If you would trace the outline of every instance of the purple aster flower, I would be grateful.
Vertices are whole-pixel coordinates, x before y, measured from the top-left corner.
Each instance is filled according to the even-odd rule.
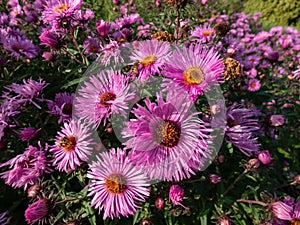
[[[260,89],[261,85],[260,81],[257,79],[250,79],[248,85],[248,90],[252,92],[258,91]]]
[[[96,22],[96,24],[97,28],[96,28],[100,36],[105,37],[107,37],[111,29],[111,25],[110,23],[103,20],[100,20]]]
[[[9,91],[15,93],[20,100],[22,102],[26,102],[28,101],[34,104],[39,108],[40,108],[37,104],[33,102],[33,99],[37,97],[48,84],[43,80],[40,77],[39,81],[32,80],[32,78],[26,79],[28,80],[23,79],[23,84],[18,84],[14,83],[4,87]]]
[[[62,93],[57,93],[55,96],[55,100],[53,101],[48,100],[47,103],[49,109],[47,112],[54,115],[59,115],[60,117],[58,121],[58,123],[61,123],[66,121],[67,120],[71,119],[72,115],[73,102],[75,95],[74,93],[70,94],[66,92]]]
[[[170,187],[169,194],[169,198],[172,202],[175,205],[179,205],[185,208],[187,208],[181,204],[181,201],[187,197],[184,197],[184,190],[181,186],[177,185],[173,185]]]
[[[83,46],[85,50],[85,54],[98,53],[99,53],[102,48],[99,38],[90,37],[86,37],[88,38],[84,41]]]
[[[257,34],[256,35],[253,39],[254,44],[255,43],[259,43],[263,42],[268,39],[271,35],[268,33],[270,32],[262,31]]]
[[[49,200],[43,198],[35,202],[28,206],[28,207],[25,211],[25,218],[27,223],[29,224],[33,224],[41,220],[47,216],[50,211],[51,204]]]
[[[55,140],[55,144],[51,147],[50,152],[54,154],[53,166],[56,166],[59,171],[64,171],[68,173],[74,170],[84,162],[86,162],[91,154],[93,147],[94,142],[93,141],[91,132],[88,125],[80,121],[71,120],[70,122],[65,122],[61,130],[57,134]]]
[[[139,80],[144,81],[151,75],[154,75],[155,73],[159,73],[162,68],[166,58],[170,55],[170,45],[165,42],[158,41],[155,39],[151,39],[153,40],[148,40],[140,42],[139,43],[138,47],[132,53],[131,60],[136,61],[138,61],[140,66],[139,71]]]
[[[184,93],[175,94],[172,92],[168,92],[165,102],[161,93],[157,95],[157,103],[153,103],[148,99],[145,100],[146,109],[140,105],[131,111],[136,117],[136,119],[132,119],[128,122],[122,132],[123,137],[130,138],[124,144],[126,148],[131,149],[128,156],[131,162],[135,165],[142,168],[149,176],[150,178],[170,181],[173,180],[179,181],[193,174],[193,170],[199,170],[205,160],[210,154],[210,150],[208,146],[208,140],[210,136],[206,134],[210,131],[205,123],[198,118],[196,113],[191,113],[193,103],[189,99]]]
[[[46,4],[43,12],[42,13],[42,20],[46,23],[52,24],[53,22],[57,22],[62,19],[70,20],[75,14],[76,10],[77,10],[82,6],[83,2],[82,0],[49,0],[51,1],[46,1]]]
[[[259,130],[260,128],[258,120],[255,115],[255,111],[251,109],[245,108],[242,105],[235,102],[227,110],[227,124],[225,132],[226,137],[228,142],[231,143],[237,147],[247,156],[249,156],[258,151],[260,145],[257,142],[257,138],[255,138],[253,132]]]
[[[125,62],[124,61],[122,54],[122,47],[124,47],[124,45],[120,43],[120,44],[116,41],[110,41],[110,43],[105,46],[102,50],[102,54],[101,63],[106,66],[110,65],[115,65],[121,63]]]
[[[165,67],[166,71],[165,76],[170,79],[166,79],[166,86],[171,89],[180,87],[187,91],[192,99],[196,100],[198,96],[203,94],[203,92],[209,90],[209,85],[216,85],[220,82],[223,82],[223,77],[222,73],[224,69],[223,65],[218,53],[213,49],[208,50],[200,45],[193,46],[192,45],[188,48],[184,47],[181,49],[177,47],[173,52],[172,56],[168,58]]]
[[[88,196],[94,196],[91,202],[91,206],[99,210],[99,212],[104,208],[104,220],[108,217],[112,218],[116,217],[132,215],[135,214],[136,210],[140,208],[139,203],[145,201],[145,198],[149,196],[150,192],[148,188],[150,186],[150,182],[147,177],[143,174],[141,170],[131,166],[126,157],[125,151],[118,149],[113,149],[109,152],[102,152],[99,158],[97,155],[97,161],[93,162],[88,172],[87,177],[91,179],[89,186],[89,192]]]
[[[44,45],[48,46],[52,48],[56,48],[59,44],[58,36],[54,33],[47,30],[44,30],[39,37],[39,38],[43,45]]]
[[[20,137],[22,141],[28,141],[32,139],[36,136],[40,129],[39,130],[35,130],[37,129],[30,127],[26,127],[28,128],[23,128],[20,133]]]
[[[4,50],[5,49],[10,52],[13,56],[17,57],[34,58],[38,55],[38,52],[39,50],[30,40],[19,37],[12,37],[8,39],[3,43]]]
[[[8,18],[8,17],[5,12],[1,12],[0,15],[0,26],[7,26],[9,21]]]
[[[15,188],[19,188],[23,185],[25,190],[28,185],[34,185],[43,174],[53,172],[50,168],[50,163],[46,160],[46,155],[48,148],[47,144],[44,151],[39,142],[39,149],[30,145],[23,154],[18,155],[5,163],[0,164],[0,167],[9,166],[10,170],[4,172],[0,174],[2,178],[6,180],[5,183]]]
[[[75,112],[75,115],[81,118],[85,118],[97,128],[102,121],[106,124],[107,119],[112,115],[116,114],[120,114],[126,117],[126,109],[128,109],[128,102],[134,98],[134,92],[131,91],[128,82],[128,78],[112,70],[107,71],[102,71],[97,75],[89,77],[78,90],[78,95],[75,100],[74,108]]]
[[[222,178],[216,174],[210,174],[208,177],[208,181],[212,184],[217,184],[217,183],[221,182],[221,180]]]
[[[8,225],[8,217],[7,219],[8,212],[6,211],[7,212],[0,213],[0,224],[3,225]]]
[[[202,26],[198,26],[193,32],[192,30],[191,36],[196,38],[198,39],[200,43],[205,43],[213,41],[216,36],[216,34],[214,28],[210,27],[210,25],[209,24],[205,24]]]
[[[142,23],[142,19],[139,14],[132,14],[119,18],[117,18],[115,22],[112,25],[112,27],[116,29],[120,29],[126,27],[128,27],[133,24],[137,22],[138,23]]]

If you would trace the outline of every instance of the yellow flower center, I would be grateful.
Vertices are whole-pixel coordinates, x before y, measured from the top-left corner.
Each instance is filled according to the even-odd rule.
[[[75,136],[71,135],[70,136],[66,136],[59,140],[58,145],[58,147],[62,147],[63,148],[65,152],[69,152],[74,150],[76,145],[76,140]]]
[[[197,85],[201,83],[204,78],[204,74],[202,70],[200,68],[196,67],[189,67],[188,69],[184,71],[184,83],[188,85]]]
[[[125,179],[122,175],[118,174],[111,174],[111,175],[107,177],[105,181],[105,185],[108,191],[114,193],[114,194],[118,194],[124,192],[127,188],[127,186],[125,184]]]
[[[207,37],[211,35],[212,33],[212,31],[210,30],[204,30],[202,33],[203,36]]]
[[[173,147],[177,145],[178,144],[181,132],[180,128],[178,126],[175,122],[168,120],[164,120],[166,121],[163,121],[156,127],[154,136],[159,144],[166,147]]]
[[[116,95],[112,93],[106,92],[104,93],[99,96],[100,100],[99,102],[100,106],[104,106],[105,107],[113,105],[111,104],[113,103],[108,103],[108,101],[112,101],[116,99]]]
[[[146,67],[147,66],[153,65],[156,61],[157,59],[155,55],[149,55],[147,56],[141,60],[141,62],[142,66]]]
[[[61,4],[57,6],[52,10],[57,13],[62,13],[70,6],[67,4]]]
[[[291,223],[291,225],[300,225],[300,221],[298,220],[292,220]]]

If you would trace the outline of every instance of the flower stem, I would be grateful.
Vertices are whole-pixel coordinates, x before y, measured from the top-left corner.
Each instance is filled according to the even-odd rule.
[[[231,183],[231,185],[227,188],[223,194],[224,195],[226,195],[238,181],[250,170],[246,169],[242,172],[244,173],[242,173],[235,179],[233,183]]]
[[[237,200],[236,201],[236,202],[240,202],[252,204],[257,204],[265,207],[269,204],[262,202],[253,200],[239,199]]]

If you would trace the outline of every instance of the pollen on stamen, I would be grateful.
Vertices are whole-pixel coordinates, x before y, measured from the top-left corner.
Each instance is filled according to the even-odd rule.
[[[72,136],[67,136],[62,138],[62,139],[59,140],[58,146],[63,148],[65,152],[69,152],[75,149],[76,144],[76,140],[75,136],[74,136],[70,135]]]
[[[177,145],[179,141],[180,137],[181,131],[179,127],[175,122],[168,120],[164,121],[162,121],[157,127],[155,131],[155,136],[158,143],[163,146],[168,147],[173,147]]]
[[[204,74],[202,70],[200,68],[196,67],[189,67],[188,69],[184,71],[184,83],[188,85],[197,85],[201,84],[204,78]]]
[[[155,55],[149,55],[147,56],[141,60],[141,65],[145,67],[148,66],[153,65],[156,61],[157,59]]]
[[[67,4],[63,4],[59,5],[52,10],[57,13],[62,13],[70,6]]]
[[[118,174],[112,174],[108,176],[105,181],[105,185],[108,191],[113,192],[111,193],[118,194],[123,193],[127,188],[126,184],[124,183],[126,182],[124,177],[122,175]]]
[[[106,106],[110,106],[113,104],[109,103],[108,102],[108,101],[112,101],[116,99],[116,95],[114,93],[104,92],[106,93],[102,93],[99,97],[99,105],[101,106],[108,107]]]

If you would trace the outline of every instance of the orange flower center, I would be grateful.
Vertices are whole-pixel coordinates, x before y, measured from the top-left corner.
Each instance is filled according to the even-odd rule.
[[[116,99],[116,95],[112,93],[106,92],[104,93],[99,96],[100,100],[99,103],[100,105],[105,107],[113,105],[111,104],[113,103],[108,103],[108,101],[112,101]]]
[[[24,48],[18,45],[14,45],[13,44],[12,49],[17,52],[23,49],[24,49]]]
[[[292,220],[291,223],[291,225],[300,225],[300,221],[298,220]]]
[[[71,135],[70,136],[66,136],[59,140],[58,145],[58,147],[62,147],[63,148],[65,152],[69,152],[74,150],[76,145],[76,140],[75,136]]]
[[[66,104],[63,106],[62,113],[70,115],[72,114],[72,104]]]
[[[165,120],[160,123],[155,130],[155,137],[158,143],[163,146],[168,147],[173,147],[177,145],[178,144],[181,132],[180,128],[178,126],[175,122],[169,120]]]
[[[238,122],[234,120],[229,119],[227,120],[227,124],[229,127],[233,127],[239,125],[239,123]]]
[[[212,31],[210,30],[204,30],[202,33],[203,36],[207,37],[211,35],[212,33]]]
[[[204,78],[204,74],[202,70],[200,68],[196,67],[189,67],[188,69],[184,71],[184,83],[188,85],[197,85],[201,83]]]
[[[107,177],[105,181],[105,185],[108,191],[114,193],[114,194],[118,194],[124,192],[127,188],[127,186],[125,184],[125,179],[122,175],[118,174],[111,174],[111,175]]]
[[[155,55],[150,55],[148,56],[147,56],[141,60],[141,62],[142,66],[146,67],[147,66],[153,65],[156,61],[157,59]]]
[[[70,6],[67,4],[61,4],[57,6],[52,10],[57,13],[62,13]]]

